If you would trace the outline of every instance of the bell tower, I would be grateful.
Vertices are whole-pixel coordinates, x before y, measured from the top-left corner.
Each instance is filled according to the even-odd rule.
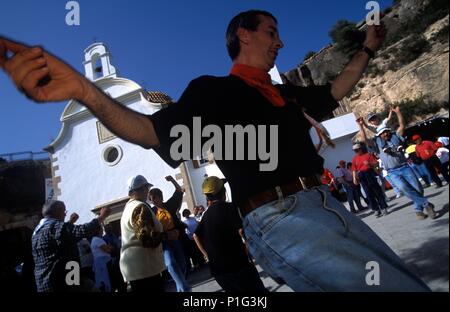
[[[85,56],[85,60],[83,64],[85,68],[85,75],[89,80],[94,81],[102,78],[109,77],[117,77],[117,75],[115,67],[111,65],[111,59],[112,57],[109,51],[103,43],[94,43],[88,47],[84,50]]]

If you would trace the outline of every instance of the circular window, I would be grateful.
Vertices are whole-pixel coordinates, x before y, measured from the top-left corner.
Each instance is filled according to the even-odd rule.
[[[102,154],[102,158],[105,163],[110,166],[114,166],[115,165],[119,162],[122,157],[122,150],[119,146],[115,145],[113,146],[108,146],[103,150]]]

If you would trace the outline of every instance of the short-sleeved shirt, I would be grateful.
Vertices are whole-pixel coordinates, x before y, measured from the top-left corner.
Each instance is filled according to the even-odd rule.
[[[198,225],[198,221],[193,217],[189,217],[182,220],[182,221],[187,227],[185,231],[189,238],[190,239],[192,240],[193,239],[193,235]]]
[[[171,130],[178,125],[183,125],[189,132],[191,139],[191,147],[195,147],[194,140],[204,143],[212,138],[211,134],[202,136],[201,129],[208,125],[215,125],[220,128],[222,135],[222,159],[219,159],[216,147],[213,149],[216,162],[231,187],[233,201],[240,203],[249,197],[277,186],[285,184],[302,176],[321,175],[323,168],[323,159],[317,154],[309,133],[311,125],[302,112],[302,107],[307,114],[317,120],[330,116],[338,104],[332,96],[330,85],[307,87],[276,85],[287,104],[282,107],[276,107],[256,89],[248,85],[238,77],[232,76],[223,77],[203,76],[192,81],[182,95],[178,102],[148,117],[152,120],[161,147],[154,149],[165,162],[175,168],[184,160],[174,160],[171,156],[171,147],[174,142],[179,142],[179,136],[171,136]],[[236,160],[235,142],[229,146],[225,144],[226,125],[233,127],[239,125],[245,128],[251,124],[257,131],[256,135],[260,138],[256,160],[251,160],[247,149],[244,153],[244,160]],[[260,171],[260,165],[271,161],[276,162],[275,171]],[[193,117],[201,117],[201,127],[193,127]],[[195,159],[197,148],[191,148],[191,155],[189,159]],[[227,159],[225,151],[234,153],[233,160]],[[269,147],[271,134],[276,140]],[[262,150],[269,154],[270,158],[263,155]],[[246,143],[245,150],[251,145]]]
[[[108,244],[101,238],[96,236],[92,238],[91,243],[91,248],[94,259],[94,260],[99,258],[104,257],[111,258],[110,254],[102,250],[101,247],[101,246],[106,245]]]
[[[348,182],[352,182],[353,180],[352,174],[351,171],[345,168],[340,167],[336,169],[335,176],[337,178],[343,178],[344,181]]]
[[[430,158],[436,154],[437,148],[433,142],[429,141],[424,141],[420,144],[417,144],[416,147],[416,153],[421,159],[426,160]]]
[[[164,231],[166,231],[174,229],[174,223],[171,215],[168,210],[167,210],[163,208],[156,208],[156,217],[161,224],[162,224]]]
[[[245,246],[238,230],[242,228],[242,222],[235,206],[231,203],[220,201],[209,206],[197,228],[195,233],[200,239],[208,255],[210,270],[213,275],[239,271],[250,263],[247,255]]]
[[[359,172],[357,171],[365,172],[371,169],[371,164],[376,164],[377,160],[372,154],[368,153],[365,153],[361,155],[355,155],[352,160],[352,170]]]
[[[407,164],[407,160],[405,156],[404,149],[404,138],[396,133],[391,136],[389,140],[386,140],[380,137],[375,139],[375,143],[377,144],[379,156],[383,164],[384,169],[389,170],[398,168]]]
[[[334,186],[329,184],[333,182],[334,177],[330,170],[329,170],[326,168],[325,168],[322,174],[321,179],[322,184],[327,185],[329,185],[331,190],[334,190]]]
[[[182,223],[178,217],[178,212],[181,206],[183,197],[183,192],[175,190],[171,198],[162,204],[163,209],[159,209],[152,205],[152,210],[155,214],[157,218],[161,223],[163,225],[164,231],[170,230],[175,228],[179,230],[181,234],[185,232],[186,227],[183,222]]]

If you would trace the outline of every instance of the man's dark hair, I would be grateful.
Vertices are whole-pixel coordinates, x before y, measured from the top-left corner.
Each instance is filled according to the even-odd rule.
[[[260,23],[259,15],[267,16],[273,19],[277,23],[276,18],[270,13],[266,11],[260,10],[250,10],[248,11],[242,12],[235,16],[230,22],[227,28],[226,35],[226,44],[229,56],[233,60],[239,55],[240,51],[240,44],[237,32],[239,28],[243,28],[252,31],[256,31],[258,26]]]
[[[184,211],[183,209],[182,216],[186,218],[190,216],[191,212],[187,209],[185,209]]]
[[[212,201],[217,200],[222,200],[225,195],[226,191],[225,187],[222,187],[217,193],[213,195],[214,194],[205,194],[207,199],[208,200]]]
[[[49,200],[43,205],[42,210],[42,215],[45,217],[55,217],[58,211],[64,204],[62,201],[54,200]]]
[[[150,195],[155,196],[162,198],[163,198],[163,194],[161,190],[157,188],[152,188],[149,192]]]

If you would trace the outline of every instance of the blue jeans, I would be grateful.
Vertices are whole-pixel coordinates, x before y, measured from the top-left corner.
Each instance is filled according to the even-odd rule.
[[[425,284],[408,270],[398,256],[363,222],[347,210],[340,202],[333,198],[325,186],[321,186],[289,196],[280,202],[276,201],[263,205],[249,213],[244,220],[244,228],[250,252],[265,271],[277,281],[283,281],[295,291],[431,291]],[[369,286],[367,280],[371,260],[379,264],[380,284]]]
[[[410,199],[412,200],[415,206],[415,212],[422,212],[424,207],[428,204],[428,200],[423,196],[423,189],[422,185],[415,175],[411,168],[407,165],[406,165],[393,169],[387,169],[388,175],[393,182],[401,191],[404,194]]]
[[[417,164],[411,163],[410,166],[413,170],[417,177],[418,178],[422,178],[425,184],[429,185],[432,181],[432,178],[428,169],[424,163],[423,163],[419,165]]]
[[[401,191],[392,180],[388,175],[384,177],[385,181],[386,179],[392,187],[393,189],[395,194],[398,195],[402,195],[402,192]],[[384,187],[383,190],[385,190]]]
[[[186,265],[185,258],[181,243],[179,240],[168,240],[163,242],[163,249],[164,261],[166,265],[171,276],[175,282],[176,286],[178,292],[189,292],[192,290],[190,285],[187,282],[185,278],[186,269]]]
[[[358,208],[358,210],[362,210],[364,209],[362,205],[361,204],[360,195],[358,191],[359,186],[354,185],[353,182],[348,182],[345,184],[343,184],[345,190],[347,195],[347,200],[349,204],[351,212],[355,211],[354,205],[353,202],[355,202]]]

